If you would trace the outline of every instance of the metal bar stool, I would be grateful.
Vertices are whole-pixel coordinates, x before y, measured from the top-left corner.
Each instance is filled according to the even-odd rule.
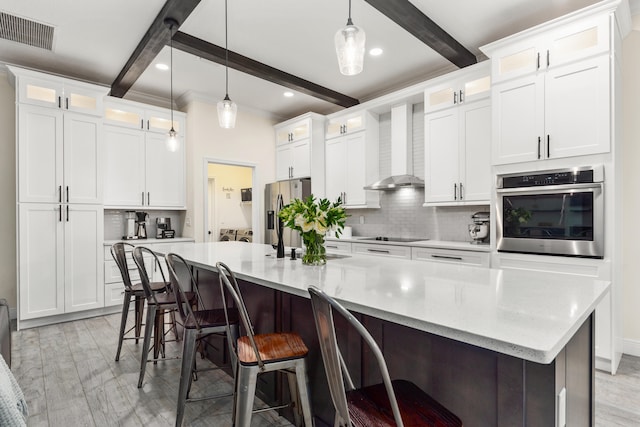
[[[145,300],[145,294],[141,283],[136,284],[132,284],[129,272],[129,267],[126,254],[133,251],[134,245],[122,242],[117,242],[111,246],[111,254],[121,274],[124,286],[124,296],[118,344],[115,361],[119,361],[123,340],[128,339],[135,339],[136,345],[141,337],[142,320]],[[131,300],[132,296],[134,298],[135,310],[135,319],[134,326],[127,330],[125,330]],[[159,282],[150,282],[150,288],[155,293],[160,293],[165,292],[165,283]],[[134,330],[134,337],[124,337],[133,330]]]
[[[383,355],[375,341],[366,329],[351,313],[321,290],[313,286],[308,289],[310,294],[321,351],[331,396],[336,412],[334,426],[364,427],[389,425],[413,426],[461,427],[462,423],[459,418],[411,382],[403,380],[391,381]],[[333,317],[333,312],[340,314],[357,330],[376,358],[383,379],[383,383],[356,389],[346,367],[338,347]]]
[[[253,412],[260,412],[272,409],[280,409],[290,405],[284,405],[258,410],[253,410],[257,379],[258,375],[266,372],[279,371],[287,374],[288,381],[296,425],[301,425],[302,418],[306,427],[313,427],[308,385],[308,380],[305,362],[308,350],[300,336],[295,333],[285,333],[255,334],[235,277],[229,267],[220,261],[216,266],[218,272],[225,311],[229,310],[227,306],[227,295],[230,295],[238,310],[246,335],[240,337],[235,344],[237,358],[235,379],[234,410],[234,425],[244,427],[250,425]]]
[[[232,345],[236,340],[239,334],[238,319],[238,312],[234,309],[206,309],[197,287],[197,283],[187,262],[178,254],[168,253],[165,257],[177,302],[178,311],[183,321],[184,332],[182,362],[178,395],[176,423],[176,427],[181,426],[183,421],[186,403],[229,396],[233,393],[203,397],[190,398],[189,394],[195,363],[196,347],[197,341],[207,336],[214,334],[226,337],[231,361],[235,373],[235,362]],[[198,299],[200,310],[193,310],[188,302],[187,285],[191,286]]]
[[[147,318],[146,318],[138,388],[142,388],[147,362],[152,361],[156,364],[158,360],[165,360],[165,338],[166,334],[164,330],[166,312],[171,313],[172,327],[178,339],[175,317],[175,313],[178,309],[176,297],[165,277],[158,258],[155,253],[146,247],[138,246],[133,251],[133,258],[139,270],[141,283],[144,291],[147,303]],[[153,261],[153,266],[159,268],[165,288],[165,293],[153,292],[145,263],[145,255]],[[193,292],[185,292],[186,303],[197,308],[197,295]],[[152,335],[154,339],[153,350],[154,350],[153,359],[147,359]],[[163,359],[158,359],[161,353]]]

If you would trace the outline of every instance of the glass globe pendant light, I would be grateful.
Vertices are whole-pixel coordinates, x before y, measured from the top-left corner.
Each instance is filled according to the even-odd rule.
[[[177,22],[171,18],[166,18],[165,21],[165,25],[169,26],[170,32],[170,88],[171,128],[168,133],[168,137],[166,142],[166,146],[167,150],[171,152],[175,152],[179,150],[180,143],[177,136],[177,133],[174,128],[173,111],[173,49],[172,45],[173,27],[177,25]]]
[[[353,24],[351,17],[351,0],[349,0],[349,16],[346,26],[337,31],[334,38],[336,51],[338,59],[340,71],[343,75],[355,75],[360,73],[363,69],[366,36],[363,29]]]
[[[227,0],[225,0],[225,63],[226,67],[225,71],[226,75],[226,94],[224,99],[217,104],[219,124],[221,128],[234,128],[237,114],[237,105],[229,98],[228,91],[228,36],[227,5]]]

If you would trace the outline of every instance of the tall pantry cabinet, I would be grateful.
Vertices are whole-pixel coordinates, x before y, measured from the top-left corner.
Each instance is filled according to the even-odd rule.
[[[102,197],[103,180],[102,161],[102,101],[108,88],[56,77],[16,67],[9,67],[16,88],[17,146],[17,166],[18,322],[28,321],[49,316],[103,307],[104,303],[102,249],[104,227]]]

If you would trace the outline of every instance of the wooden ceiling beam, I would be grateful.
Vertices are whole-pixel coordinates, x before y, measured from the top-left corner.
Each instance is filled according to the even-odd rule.
[[[180,26],[202,0],[167,0],[163,7],[156,17],[144,36],[114,81],[111,86],[111,95],[119,98],[123,97],[156,57],[161,50],[169,41],[171,37],[171,31],[165,23],[165,19],[170,18],[174,20],[179,24],[172,29],[174,34]]]
[[[369,4],[400,26],[454,64],[460,68],[474,64],[478,61],[475,56],[427,16],[424,14],[408,0],[364,0]]]
[[[272,67],[229,50],[228,55],[228,67],[242,72],[326,101],[347,108],[359,104],[358,100]],[[183,51],[219,64],[225,65],[225,48],[216,45],[182,32],[177,31],[173,37],[173,47]]]

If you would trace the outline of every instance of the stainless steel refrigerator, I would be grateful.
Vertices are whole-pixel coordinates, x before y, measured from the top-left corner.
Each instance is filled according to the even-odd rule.
[[[277,233],[279,205],[280,195],[282,200],[281,204],[286,205],[293,199],[304,199],[311,195],[311,178],[303,178],[270,183],[265,186],[265,197],[266,205],[265,210],[266,214],[265,223],[265,243],[269,244],[276,245],[278,241]],[[284,226],[282,235],[284,246],[289,247],[302,247],[301,235],[296,231]]]

